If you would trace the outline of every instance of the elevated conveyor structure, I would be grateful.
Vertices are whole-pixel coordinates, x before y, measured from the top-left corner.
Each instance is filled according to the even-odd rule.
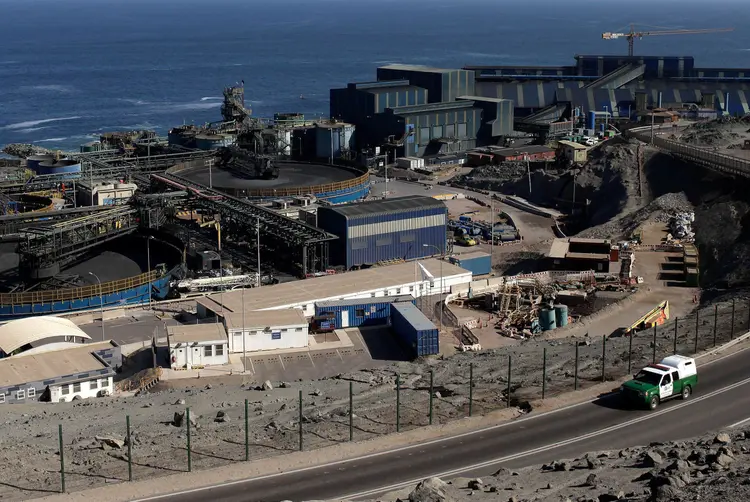
[[[150,177],[156,182],[189,193],[191,202],[202,208],[219,214],[221,218],[222,232],[232,236],[237,240],[247,242],[254,247],[254,236],[257,224],[260,228],[261,246],[268,249],[275,263],[287,269],[292,268],[296,275],[303,277],[307,274],[325,270],[328,266],[328,242],[338,237],[301,221],[292,219],[265,208],[236,197],[231,196],[180,176],[178,172],[188,166],[179,165],[162,174],[155,174]]]
[[[586,85],[583,89],[617,89],[644,75],[646,66],[645,64],[633,63],[625,65],[602,77]]]
[[[43,228],[25,228],[21,230],[22,235],[18,250],[21,264],[21,270],[30,277],[36,279],[50,277],[60,272],[61,265],[90,248],[134,231],[138,228],[140,221],[138,210],[130,207],[116,207],[108,210],[65,221],[60,221]]]

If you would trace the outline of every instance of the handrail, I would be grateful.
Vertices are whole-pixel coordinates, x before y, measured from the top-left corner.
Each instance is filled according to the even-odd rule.
[[[100,288],[99,284],[63,289],[34,291],[19,293],[0,293],[0,306],[34,304],[42,304],[96,297],[100,295],[104,296],[151,283],[159,279],[163,272],[158,270],[153,271],[126,278],[102,283]]]

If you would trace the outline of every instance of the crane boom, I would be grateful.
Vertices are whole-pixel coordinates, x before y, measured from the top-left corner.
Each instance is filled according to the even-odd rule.
[[[626,33],[616,32],[607,32],[602,34],[602,38],[606,40],[611,40],[625,38],[628,40],[628,56],[634,56],[634,41],[636,38],[641,39],[645,36],[679,35],[682,34],[699,34],[723,32],[732,32],[734,28],[700,29],[684,29],[653,31],[635,31],[634,27],[632,24],[630,31]]]

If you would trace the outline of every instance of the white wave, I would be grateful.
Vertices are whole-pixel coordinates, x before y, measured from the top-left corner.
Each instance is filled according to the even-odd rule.
[[[203,110],[215,108],[221,106],[221,103],[217,102],[204,102],[200,103],[189,103],[173,105],[167,107],[172,110]]]
[[[57,138],[50,138],[34,141],[33,143],[53,142],[58,142],[63,141],[70,138],[66,137],[59,137]]]
[[[26,121],[7,125],[0,128],[0,129],[5,130],[14,130],[30,128],[38,125],[48,123],[62,121],[68,121],[82,118],[79,116],[72,116],[70,117],[61,117],[55,118]]]
[[[210,97],[203,97],[199,99],[202,101],[220,100],[224,100],[223,99],[222,97],[214,97],[208,96]]]
[[[47,91],[63,93],[70,93],[75,89],[71,86],[56,84],[51,84],[49,85],[45,85],[25,86],[24,89],[39,91]]]
[[[18,63],[18,61],[8,60],[6,61],[0,61],[0,64],[4,65],[7,64],[14,64]]]
[[[47,126],[43,126],[41,127],[34,127],[16,130],[17,133],[29,133],[41,130],[46,129],[49,127]]]
[[[145,105],[152,104],[147,101],[139,99],[131,98],[119,98],[120,101],[123,101],[130,104],[137,105]]]

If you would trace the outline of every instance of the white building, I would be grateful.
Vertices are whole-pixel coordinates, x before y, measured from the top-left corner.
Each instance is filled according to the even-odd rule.
[[[290,308],[288,309],[245,312],[244,317],[242,313],[228,312],[223,315],[219,313],[222,318],[229,336],[229,350],[233,353],[251,352],[266,350],[296,348],[303,348],[308,346],[309,324],[302,310],[298,308]],[[243,330],[244,332],[244,347],[243,344]]]
[[[78,181],[78,200],[81,205],[92,205],[97,206],[126,204],[133,195],[137,189],[137,185],[133,183],[127,183],[113,180],[107,181],[94,181],[93,184],[85,180]]]
[[[0,359],[14,354],[21,354],[30,349],[32,343],[36,344],[35,351],[46,345],[40,345],[39,342],[46,341],[56,342],[55,345],[61,342],[80,343],[90,340],[90,336],[83,331],[69,319],[53,316],[36,316],[10,321],[0,326]]]
[[[316,302],[359,298],[374,298],[388,296],[411,295],[416,298],[420,296],[451,292],[454,287],[465,287],[471,284],[472,278],[471,272],[442,260],[436,259],[425,259],[418,262],[409,262],[313,278],[240,291],[232,291],[211,295],[197,300],[197,312],[200,317],[222,316],[223,311],[235,313],[296,308],[301,309],[305,316],[310,317],[314,315],[314,306]]]
[[[171,365],[172,369],[192,369],[215,365],[223,365],[229,363],[227,335],[223,324],[217,323],[197,324],[168,326],[167,331]]]
[[[122,361],[120,347],[114,342],[108,341],[86,344],[68,344],[61,347],[57,344],[41,346],[0,360],[0,404],[42,401],[61,402],[110,395],[114,392],[113,378]]]

